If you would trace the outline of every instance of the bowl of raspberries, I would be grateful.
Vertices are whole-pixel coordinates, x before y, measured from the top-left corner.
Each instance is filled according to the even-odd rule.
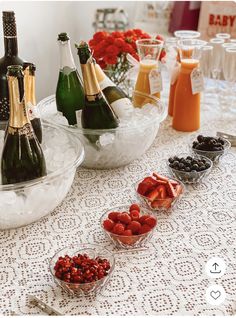
[[[220,158],[223,155],[227,153],[231,146],[231,144],[228,140],[221,137],[212,137],[208,136],[198,135],[197,140],[193,141],[192,146],[192,152],[196,154],[204,156],[208,158],[212,161],[214,162],[218,162]]]
[[[129,206],[123,206],[115,208],[104,213],[101,218],[101,226],[106,234],[112,241],[117,247],[125,248],[128,249],[133,248],[144,247],[149,240],[150,240],[157,225],[157,220],[155,216],[143,207],[136,203]]]
[[[167,163],[170,170],[174,177],[186,184],[192,184],[201,182],[206,176],[208,176],[211,171],[213,164],[211,160],[209,158],[195,154],[194,153],[191,157],[189,154],[181,153],[183,154],[176,155],[169,158]]]
[[[112,253],[100,245],[92,244],[80,244],[76,245],[74,244],[62,249],[55,254],[50,261],[50,271],[56,283],[67,292],[74,296],[78,296],[98,293],[107,282],[113,273],[115,265],[115,259]]]

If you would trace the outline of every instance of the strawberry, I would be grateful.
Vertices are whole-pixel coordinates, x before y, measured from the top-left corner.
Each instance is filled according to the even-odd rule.
[[[166,199],[159,201],[161,200],[156,200],[151,203],[151,207],[155,209],[163,207],[167,209],[171,207],[171,204],[173,199],[171,198],[166,198]]]
[[[103,221],[103,226],[105,230],[110,231],[112,230],[115,224],[111,219],[107,219]]]
[[[116,222],[118,221],[118,215],[121,213],[119,212],[111,212],[108,214],[108,218],[113,221]]]
[[[154,172],[153,175],[157,180],[160,180],[168,182],[169,180],[167,177],[160,175]]]
[[[137,234],[140,230],[141,228],[141,224],[137,221],[131,221],[131,223],[127,226],[127,230],[131,230],[133,234]]]
[[[150,216],[148,215],[143,215],[138,219],[140,220],[138,220],[141,225],[142,225],[146,222],[144,221]]]
[[[179,184],[177,184],[175,188],[176,195],[179,196],[182,192],[182,186]]]
[[[156,34],[156,39],[159,40],[164,41],[164,37],[159,34],[157,36]]]
[[[119,217],[118,215],[118,220],[124,224],[129,224],[131,222],[131,218],[129,214],[126,212],[122,212],[124,213],[120,213]]]
[[[150,177],[145,177],[142,182],[143,183],[152,185],[156,185],[157,183],[157,182],[154,178]]]
[[[159,197],[161,199],[165,199],[167,197],[167,193],[166,188],[164,185],[159,185],[157,188],[160,194]]]
[[[154,228],[155,227],[157,222],[155,218],[156,217],[150,216],[145,220],[145,225],[146,223],[149,227],[150,225],[150,228]]]
[[[132,236],[132,231],[130,230],[125,230],[123,233],[124,236]]]
[[[113,232],[114,234],[123,235],[123,234],[125,230],[125,228],[123,224],[119,223],[118,223],[114,225],[112,233]]]
[[[141,230],[140,228],[139,234],[144,234],[150,231],[151,229],[151,227],[149,225],[145,224],[143,226],[142,224]]]
[[[132,220],[133,221],[138,221],[140,216],[139,211],[137,210],[133,210],[130,212],[130,216]]]
[[[139,211],[140,213],[140,208],[138,204],[132,204],[129,209],[130,212],[133,210]]]
[[[148,191],[150,187],[149,185],[142,182],[138,185],[138,187],[137,192],[141,195],[145,195]]]
[[[161,180],[157,180],[157,185],[166,185],[167,181]]]
[[[168,181],[166,187],[167,192],[169,197],[171,198],[175,198],[177,195],[175,190],[172,184]]]
[[[158,187],[153,190],[147,195],[145,196],[152,202],[159,197],[160,193],[158,189]]]
[[[169,182],[174,186],[176,186],[180,184],[176,181],[171,179],[169,179]]]

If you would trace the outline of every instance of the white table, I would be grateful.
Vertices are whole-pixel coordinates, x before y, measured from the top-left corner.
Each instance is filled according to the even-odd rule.
[[[142,158],[125,167],[106,171],[79,169],[77,173],[71,190],[62,204],[52,213],[38,222],[23,228],[0,232],[0,289],[0,314],[8,315],[11,309],[20,314],[41,314],[40,310],[32,306],[28,307],[26,294],[32,294],[65,314],[101,314],[105,315],[114,314],[124,315],[153,314],[169,315],[173,314],[206,315],[231,315],[236,302],[236,244],[235,240],[236,220],[236,148],[232,149],[213,170],[210,176],[202,184],[195,186],[188,186],[182,200],[170,214],[158,213],[158,228],[149,245],[149,251],[141,252],[135,255],[125,255],[117,257],[116,268],[113,276],[108,284],[96,298],[71,298],[55,284],[49,272],[48,262],[55,252],[70,243],[79,242],[87,242],[101,244],[113,251],[113,246],[100,228],[99,219],[103,212],[113,207],[125,204],[136,200],[133,183],[143,177],[151,170],[167,172],[166,159],[177,152],[186,152],[191,141],[200,133],[213,136],[218,130],[236,134],[236,117],[226,118],[212,107],[213,111],[203,111],[202,116],[202,124],[200,132],[190,133],[175,132],[170,126],[171,120],[167,119],[162,125],[154,144]],[[227,264],[226,273],[219,279],[210,279],[204,272],[205,265],[210,256],[221,256]],[[222,285],[227,293],[226,301],[217,308],[206,303],[205,294],[207,286],[216,283]]]

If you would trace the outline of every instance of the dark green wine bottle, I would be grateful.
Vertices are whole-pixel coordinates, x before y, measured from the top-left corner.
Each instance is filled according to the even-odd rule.
[[[10,105],[10,115],[8,127],[2,154],[1,164],[2,182],[4,184],[9,184],[27,181],[46,175],[46,166],[44,156],[38,140],[34,133],[32,126],[27,114],[24,99],[24,76],[22,70],[22,66],[14,65],[12,66],[8,66],[8,70],[7,74],[9,91]]]
[[[5,128],[7,124],[9,117],[9,96],[7,78],[6,76],[7,72],[7,66],[12,65],[22,65],[24,61],[20,58],[18,56],[17,34],[15,18],[15,13],[12,11],[3,11],[2,14],[3,24],[4,44],[5,52],[4,56],[0,60],[0,127]]]
[[[70,41],[67,33],[60,33],[58,36],[58,41],[60,49],[60,69],[59,76],[57,84],[56,93],[56,98],[57,110],[63,114],[67,119],[70,125],[74,125],[77,123],[76,116],[77,111],[81,110],[83,106],[84,100],[84,93],[82,83],[74,62],[74,60],[71,52]]]
[[[106,99],[100,88],[96,77],[94,60],[93,60],[90,48],[86,42],[82,41],[79,46],[77,46],[83,77],[85,94],[85,99],[84,106],[82,110],[81,123],[83,128],[90,129],[110,129],[118,127],[118,120],[115,114]],[[94,142],[99,138],[91,138]]]
[[[33,128],[34,132],[38,139],[41,144],[42,141],[42,128],[41,121],[39,113],[36,102],[35,89],[35,72],[36,68],[34,64],[32,63],[25,62],[24,64],[23,62],[24,78],[25,100],[26,109]]]

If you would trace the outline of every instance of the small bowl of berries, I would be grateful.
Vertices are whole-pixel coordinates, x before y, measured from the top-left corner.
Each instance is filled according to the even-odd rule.
[[[114,271],[115,263],[115,259],[112,253],[100,245],[92,244],[82,244],[74,245],[74,244],[70,246],[62,249],[54,255],[50,261],[50,271],[54,278],[55,282],[67,292],[74,296],[78,297],[82,295],[95,294],[101,290],[108,281]]]
[[[168,165],[169,169],[174,176],[176,178],[184,183],[188,184],[192,184],[199,183],[207,176],[208,176],[212,169],[213,164],[211,160],[209,158],[195,154],[191,156],[187,154],[182,153],[177,156],[173,156],[168,159]]]
[[[117,247],[128,249],[136,248],[145,247],[147,242],[150,240],[157,225],[157,220],[155,216],[146,209],[142,207],[135,203],[130,206],[121,206],[108,211],[103,214],[100,220],[101,226],[106,234],[112,241]]]
[[[135,186],[136,193],[139,199],[150,209],[154,211],[166,211],[175,206],[180,199],[184,191],[184,186],[182,182],[161,174],[155,172],[150,176],[148,176],[138,182]]]
[[[208,158],[215,163],[217,163],[222,156],[226,154],[229,150],[231,146],[231,144],[228,140],[221,137],[212,137],[208,136],[198,135],[197,140],[193,141],[192,146],[192,152],[196,154],[204,156]]]

